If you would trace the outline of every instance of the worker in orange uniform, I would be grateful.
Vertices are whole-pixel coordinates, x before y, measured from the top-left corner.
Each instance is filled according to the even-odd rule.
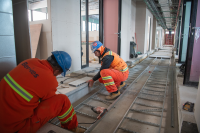
[[[62,127],[77,133],[83,133],[85,130],[81,128],[77,127],[78,125],[76,114],[67,96],[62,94],[55,94],[58,83],[56,77],[57,75],[61,74],[64,76],[69,69],[71,65],[71,58],[69,54],[63,51],[54,51],[50,57],[46,60],[40,60],[35,58],[26,60],[22,62],[16,67],[12,70],[1,80],[0,85],[0,133],[34,133],[41,127],[51,119],[57,117],[60,121]]]
[[[101,58],[101,66],[100,70],[92,79],[88,81],[90,87],[93,85],[94,81],[99,80],[99,82],[103,83],[107,90],[110,94],[111,95],[107,96],[106,97],[107,100],[111,100],[116,98],[120,95],[120,91],[118,91],[126,85],[124,81],[128,78],[129,72],[127,65],[123,59],[117,54],[113,52],[109,49],[103,46],[103,44],[99,41],[94,41],[91,45],[91,49],[94,54],[98,57]]]

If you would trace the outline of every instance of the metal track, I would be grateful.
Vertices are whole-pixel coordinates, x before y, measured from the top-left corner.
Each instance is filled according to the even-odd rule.
[[[88,98],[75,107],[74,109],[76,112],[77,117],[79,120],[79,117],[84,116],[85,119],[89,118],[87,120],[93,122],[94,120],[98,115],[99,114],[94,114],[94,113],[91,109],[87,109],[89,108],[99,106],[107,108],[109,112],[109,110],[114,107],[115,103],[119,100],[126,91],[128,91],[129,86],[130,86],[139,79],[142,74],[148,69],[149,65],[150,65],[158,58],[147,58],[134,67],[129,69],[129,76],[127,80],[125,81],[127,85],[126,87],[120,90],[120,91],[122,94],[115,100],[109,100],[109,101],[105,99],[105,96],[109,94],[103,84],[100,85],[95,87],[95,88],[99,88],[99,91],[98,91]],[[86,132],[90,132],[100,121],[101,119],[99,120],[93,124],[87,124],[79,125],[79,127],[86,129]],[[56,118],[52,119],[49,122],[55,125],[60,126],[60,121]],[[83,121],[79,121],[79,123],[84,123],[85,121],[85,120]],[[95,105],[94,103],[95,101]]]
[[[127,90],[128,92],[129,86],[130,86],[139,79],[141,75],[145,72],[148,67],[148,65],[153,61],[157,59],[148,58],[142,61],[142,62],[134,67],[130,69],[129,70],[129,76],[127,80],[125,81],[128,85],[125,89],[121,91],[120,89],[121,94],[122,93],[116,100],[112,101],[113,100],[109,101],[111,100],[107,101],[110,103],[111,102],[113,103],[107,106],[108,107],[104,106],[108,111],[110,111],[110,109],[114,107],[114,106],[123,95],[124,94],[125,94]],[[108,96],[108,93],[106,89],[104,87],[103,91],[105,92],[100,92],[96,93],[94,97],[100,97],[100,95],[103,95],[102,99],[104,102],[108,100],[105,99],[105,94],[106,92]],[[95,123],[90,125],[89,126],[85,133],[92,131],[93,128],[99,123],[101,119],[99,120]],[[85,101],[81,103],[76,107],[74,108],[76,109],[82,109],[82,106],[81,105],[86,102]],[[98,106],[98,103],[96,103],[95,106]],[[89,100],[87,100],[87,102],[92,102]],[[90,98],[92,97],[88,98],[88,99],[92,99]],[[141,67],[141,63],[142,65],[142,67]],[[139,67],[138,65],[139,65],[140,65]],[[79,117],[78,115],[77,117]]]
[[[168,64],[164,64],[169,61],[171,60],[164,61],[162,60],[166,60],[161,58],[161,62],[158,63],[158,64],[153,71],[143,86],[140,92],[133,102],[116,128],[114,132],[114,133],[118,131],[118,130],[122,130],[128,132],[135,132],[134,129],[135,126],[134,125],[127,127],[126,123],[128,122],[130,124],[131,121],[133,121],[137,123],[141,123],[145,125],[149,125],[158,127],[158,133],[160,133],[162,124],[163,112],[165,111],[164,107],[165,103],[166,92],[168,85],[168,79],[169,71],[169,67],[162,67],[163,64],[169,66],[169,62]],[[131,117],[135,117],[134,112],[136,112],[142,114],[152,115],[153,116],[160,117],[160,122],[158,123],[154,123],[143,120],[142,121],[143,116],[141,119],[141,120]],[[158,84],[160,85],[155,84],[153,87],[148,85],[148,81],[153,79],[156,78],[157,75],[162,75],[162,79],[165,78],[165,80],[163,81],[159,80],[162,82],[162,85]],[[158,102],[162,104],[162,106],[159,106],[151,104],[151,105],[139,102],[141,98],[144,99],[148,100],[152,100]],[[136,104],[145,107],[144,109],[135,109],[136,106],[137,108]],[[162,93],[162,96],[157,96],[158,93]],[[157,111],[161,112],[161,114],[155,113],[152,112],[159,112]],[[152,89],[146,89],[150,87]],[[161,64],[161,68],[160,66]],[[145,95],[144,93],[145,91]]]

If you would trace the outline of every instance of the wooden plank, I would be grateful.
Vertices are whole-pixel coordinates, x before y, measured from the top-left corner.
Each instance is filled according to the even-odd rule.
[[[43,24],[33,24],[35,25],[30,25],[30,32],[31,44],[31,48],[32,58],[35,58],[36,54],[39,41],[41,31],[42,25]]]

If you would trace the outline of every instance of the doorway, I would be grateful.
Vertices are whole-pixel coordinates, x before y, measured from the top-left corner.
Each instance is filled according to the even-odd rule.
[[[103,25],[104,31],[104,46],[108,48],[112,51],[120,55],[121,39],[121,12],[122,0],[104,0],[103,6],[104,18],[103,22],[104,26]]]
[[[147,31],[148,29],[147,34],[147,39],[146,48],[146,52],[149,52],[150,50],[151,34],[151,19],[148,15],[148,27]]]
[[[99,63],[99,59],[96,57],[95,57],[90,48],[91,43],[95,41],[100,41],[99,37],[100,38],[102,38],[103,35],[101,29],[101,25],[102,18],[99,14],[100,10],[101,12],[102,3],[101,5],[102,0],[81,0],[81,68],[84,68],[89,66],[89,63]]]

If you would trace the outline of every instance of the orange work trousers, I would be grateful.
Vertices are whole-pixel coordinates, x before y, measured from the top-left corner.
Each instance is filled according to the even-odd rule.
[[[73,108],[67,96],[62,94],[58,94],[46,100],[42,101],[36,109],[35,108],[34,114],[32,117],[27,119],[25,124],[22,129],[19,130],[18,133],[34,133],[46,123],[51,119],[58,116],[59,119],[61,123],[61,127],[71,130],[77,127],[78,125],[77,118]]]
[[[104,85],[109,93],[115,92],[119,89],[116,88],[119,87],[121,82],[125,81],[128,77],[129,73],[128,69],[126,72],[122,72],[118,70],[112,69],[104,69],[100,71],[101,78],[99,78],[99,82],[104,84]]]

